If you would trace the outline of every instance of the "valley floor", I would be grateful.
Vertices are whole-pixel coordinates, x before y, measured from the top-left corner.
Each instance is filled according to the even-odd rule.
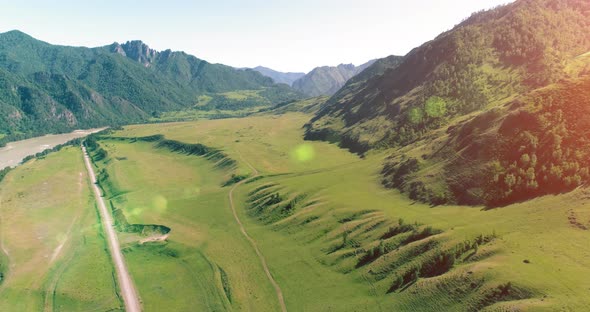
[[[229,194],[233,189],[234,211],[266,261],[271,275],[280,288],[288,311],[432,311],[583,310],[590,304],[590,247],[587,243],[590,233],[589,190],[580,189],[568,194],[539,198],[528,202],[487,211],[477,207],[442,206],[431,207],[410,201],[403,195],[381,187],[379,173],[385,154],[371,154],[362,159],[328,143],[302,141],[302,126],[310,116],[296,112],[282,115],[262,115],[247,118],[130,126],[102,137],[93,155],[99,181],[111,205],[124,255],[145,311],[225,310],[280,311],[280,301],[251,242],[243,235],[232,211]],[[92,304],[120,308],[121,302],[113,296],[112,267],[104,250],[105,242],[98,232],[96,212],[92,206],[88,185],[82,185],[80,193],[57,191],[72,188],[83,169],[81,153],[70,148],[15,169],[0,185],[1,238],[5,251],[2,270],[6,274],[0,287],[0,305],[41,307],[55,277],[74,279],[44,260],[62,242],[55,237],[70,237],[57,259],[65,259],[70,249],[75,256],[64,269],[94,272],[60,287],[93,280]],[[67,310],[78,310],[89,302],[87,296],[72,292]],[[56,189],[42,205],[39,199],[45,183]],[[89,261],[101,261],[109,273],[89,269]],[[142,243],[148,237],[159,237],[167,227],[166,241]],[[195,155],[203,146],[221,150]],[[68,227],[77,213],[83,222]],[[140,139],[160,133],[164,138]],[[56,294],[70,294],[58,287]],[[32,276],[46,276],[39,282]]]

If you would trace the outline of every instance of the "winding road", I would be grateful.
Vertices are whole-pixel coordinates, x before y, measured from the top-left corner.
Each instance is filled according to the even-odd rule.
[[[96,183],[97,181],[90,159],[85,147],[81,146],[84,154],[84,159],[89,176],[91,180],[92,186],[99,209],[100,214],[104,227],[107,238],[108,244],[117,275],[118,283],[125,307],[126,312],[141,312],[141,305],[134,285],[127,268],[120,248],[119,242],[114,229],[111,214],[109,213],[103,197],[101,195],[101,191]]]
[[[282,312],[287,312],[287,310],[282,291],[279,285],[271,274],[266,261],[265,257],[259,249],[254,239],[247,233],[243,224],[239,218],[234,204],[233,195],[234,190],[241,185],[246,182],[259,176],[259,171],[249,163],[240,155],[240,157],[248,166],[252,170],[253,174],[250,179],[243,180],[234,185],[229,192],[229,198],[230,206],[232,210],[234,217],[239,226],[242,233],[249,242],[255,251],[262,265],[267,277],[273,286],[280,304]]]

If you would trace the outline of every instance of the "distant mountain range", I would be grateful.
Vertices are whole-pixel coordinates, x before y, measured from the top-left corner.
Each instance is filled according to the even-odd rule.
[[[0,141],[12,140],[29,136],[75,129],[140,122],[159,112],[189,108],[199,104],[199,109],[241,109],[245,107],[266,107],[283,102],[301,98],[300,93],[283,84],[276,84],[270,79],[253,70],[237,70],[228,66],[210,63],[183,52],[155,51],[141,41],[134,41],[95,48],[57,46],[37,40],[19,31],[11,31],[0,34]]]
[[[280,72],[263,66],[259,66],[252,69],[256,71],[267,77],[271,78],[274,82],[279,83],[288,84],[286,85],[292,86],[293,82],[305,76],[305,73],[293,72]]]
[[[335,67],[325,66],[316,68],[293,83],[293,88],[311,97],[326,95],[332,95],[338,91],[348,80],[361,72],[375,62],[375,59],[359,66],[355,66],[352,64],[342,64]]]
[[[351,64],[343,64],[336,66],[327,66],[317,67],[307,74],[301,73],[284,73],[260,66],[252,69],[272,79],[277,83],[284,83],[290,85],[296,90],[310,97],[323,96],[330,96],[337,92],[348,80],[361,72],[372,64],[377,60],[372,60],[359,66]]]

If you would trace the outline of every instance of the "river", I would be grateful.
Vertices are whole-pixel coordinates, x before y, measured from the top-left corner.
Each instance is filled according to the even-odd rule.
[[[27,156],[32,155],[65,143],[73,139],[84,137],[90,134],[98,132],[105,128],[99,129],[77,130],[70,133],[53,135],[47,135],[24,140],[7,143],[6,147],[0,148],[0,170],[6,167],[13,167],[17,165]]]

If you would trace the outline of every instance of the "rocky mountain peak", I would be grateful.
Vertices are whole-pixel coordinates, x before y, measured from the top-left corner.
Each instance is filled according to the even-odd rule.
[[[138,40],[128,41],[120,46],[121,49],[117,49],[116,52],[125,55],[129,58],[142,64],[147,67],[154,61],[158,54],[156,50],[151,49],[148,45]]]
[[[122,46],[119,43],[115,42],[110,46],[110,50],[112,53],[116,53],[121,55],[126,56],[126,53]]]

